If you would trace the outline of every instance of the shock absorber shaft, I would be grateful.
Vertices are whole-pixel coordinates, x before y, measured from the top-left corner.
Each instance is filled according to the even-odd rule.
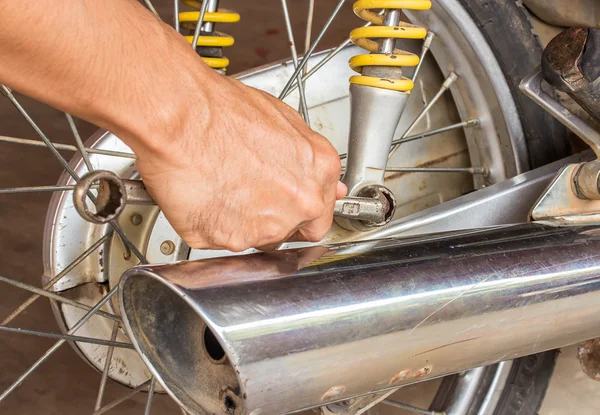
[[[240,18],[239,14],[228,10],[218,8],[219,0],[205,0],[209,2],[206,6],[206,11],[202,22],[198,22],[201,16],[201,11],[183,12],[179,13],[179,21],[183,29],[189,33],[185,36],[190,45],[194,40],[194,32],[197,24],[201,25],[200,35],[196,43],[198,53],[206,64],[212,68],[221,71],[225,71],[230,61],[223,56],[222,49],[234,45],[234,38],[226,34],[214,31],[214,23],[234,23],[238,22]],[[183,0],[183,3],[198,10],[202,10],[202,2],[194,0]]]
[[[342,180],[348,186],[349,196],[355,196],[366,186],[383,186],[385,170],[394,133],[413,87],[413,81],[402,75],[402,66],[418,66],[419,57],[411,53],[396,48],[396,40],[401,38],[416,39],[424,39],[428,32],[423,28],[400,21],[402,8],[418,10],[426,10],[432,6],[429,0],[359,0],[353,6],[354,12],[360,17],[372,23],[373,26],[356,28],[351,32],[350,37],[353,43],[372,53],[353,57],[349,63],[351,68],[360,74],[350,78],[351,119],[348,146],[348,156],[346,170]],[[344,218],[336,218],[337,223],[350,230],[365,230],[363,224]],[[385,9],[385,14],[374,13],[373,9]]]

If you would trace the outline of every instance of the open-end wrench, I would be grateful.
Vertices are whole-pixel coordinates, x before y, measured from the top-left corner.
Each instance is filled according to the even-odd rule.
[[[141,180],[121,179],[112,171],[97,170],[84,175],[75,186],[73,194],[75,208],[80,215],[89,222],[101,224],[106,223],[118,217],[123,210],[126,204],[134,204],[151,205],[156,203],[147,191]],[[366,225],[381,226],[389,221],[393,215],[394,203],[387,194],[382,193],[377,186],[373,186],[360,197],[346,197],[335,202],[334,216],[363,221]],[[88,193],[96,189],[98,193],[95,209],[91,209],[91,204],[88,203]]]

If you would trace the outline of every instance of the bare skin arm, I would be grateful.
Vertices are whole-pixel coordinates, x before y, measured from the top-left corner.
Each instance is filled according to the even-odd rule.
[[[334,202],[346,193],[345,186],[339,183],[340,163],[336,152],[325,138],[310,130],[294,110],[269,95],[217,74],[205,65],[181,36],[133,0],[0,0],[0,82],[20,92],[107,129],[119,136],[137,155],[137,168],[150,192],[176,230],[189,245],[196,248],[223,248],[237,251],[276,243],[292,237],[314,241],[321,240],[331,225]]]

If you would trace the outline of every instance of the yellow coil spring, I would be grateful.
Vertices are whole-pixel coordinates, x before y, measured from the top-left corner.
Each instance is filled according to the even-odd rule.
[[[196,46],[211,47],[228,47],[234,45],[234,39],[232,36],[218,32],[218,35],[199,36]],[[204,22],[223,23],[237,23],[240,19],[240,14],[224,9],[220,9],[216,12],[206,12],[204,18]],[[216,69],[225,69],[229,64],[229,60],[225,57],[208,57],[202,56],[203,61],[210,67]],[[192,11],[190,12],[183,12],[179,13],[179,21],[183,24],[187,23],[194,24],[198,22],[200,11]],[[201,1],[191,0],[183,0],[183,3],[193,8],[200,9],[202,5]],[[184,36],[190,45],[193,41],[193,36]]]
[[[372,11],[379,9],[394,9],[427,10],[431,7],[431,1],[427,0],[359,0],[353,4],[354,13],[365,21],[371,22],[374,26],[362,27],[353,30],[350,35],[350,39],[355,45],[372,52],[377,52],[379,47],[378,43],[371,39],[383,38],[406,39],[422,39],[426,37],[427,32],[424,28],[401,21],[398,26],[384,26],[384,16]],[[415,54],[398,49],[394,49],[393,53],[389,54],[381,53],[374,53],[355,56],[348,61],[351,69],[361,74],[364,66],[400,67],[407,66],[417,66],[420,58]],[[376,87],[391,90],[407,92],[411,91],[414,86],[413,82],[407,78],[393,79],[359,75],[350,77],[350,83]]]

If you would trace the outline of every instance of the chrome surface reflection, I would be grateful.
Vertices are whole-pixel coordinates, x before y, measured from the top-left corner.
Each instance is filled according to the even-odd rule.
[[[190,413],[279,414],[320,405],[377,390],[382,390],[559,347],[600,335],[600,229],[590,226],[559,227],[532,223],[519,225],[448,233],[419,238],[389,239],[214,259],[160,266],[143,266],[126,271],[121,282],[120,299],[127,331],[147,364],[167,389]]]

